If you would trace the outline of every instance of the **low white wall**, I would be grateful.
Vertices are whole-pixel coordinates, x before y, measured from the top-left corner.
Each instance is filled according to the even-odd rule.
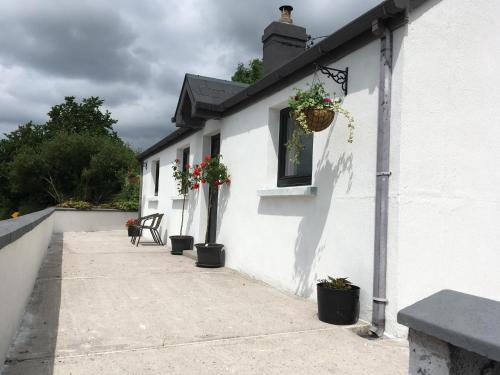
[[[53,232],[54,213],[39,223],[32,229],[25,233],[18,239],[0,248],[0,367],[4,360],[11,342],[31,295],[41,264],[44,258]]]
[[[99,231],[116,230],[121,229],[126,230],[125,224],[129,218],[137,218],[137,212],[125,212],[114,210],[90,210],[86,211],[71,209],[57,209],[55,212],[54,229],[54,233],[73,232],[88,232]]]

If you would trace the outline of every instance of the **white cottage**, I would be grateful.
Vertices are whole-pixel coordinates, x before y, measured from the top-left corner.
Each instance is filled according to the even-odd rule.
[[[232,175],[232,186],[221,189],[214,235],[226,248],[226,266],[301,296],[315,299],[315,281],[328,275],[347,276],[361,288],[361,318],[371,322],[375,333],[404,336],[407,330],[395,322],[398,310],[439,290],[447,288],[500,300],[499,243],[500,202],[497,196],[500,176],[496,162],[500,160],[500,79],[499,2],[487,0],[386,0],[311,48],[305,50],[306,30],[284,19],[270,24],[263,33],[263,54],[265,77],[252,86],[186,74],[174,119],[178,129],[139,155],[142,163],[142,215],[159,212],[167,214],[161,228],[164,238],[179,232],[181,205],[170,169],[175,158],[191,163],[201,162],[203,155],[220,151]],[[304,152],[300,169],[288,164],[285,144],[289,129],[295,125],[283,114],[294,88],[304,88],[312,79],[317,64],[349,72],[344,106],[355,116],[354,143],[348,144],[346,122],[341,116],[326,130],[314,134],[311,146]],[[187,233],[202,243],[206,221],[207,190],[190,192],[186,213]],[[319,74],[330,92],[342,93],[342,87],[331,78]]]

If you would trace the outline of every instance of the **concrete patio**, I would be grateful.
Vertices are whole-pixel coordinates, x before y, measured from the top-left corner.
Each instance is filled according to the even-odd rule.
[[[361,338],[349,329],[321,323],[316,316],[316,304],[278,290],[226,268],[210,270],[197,268],[188,256],[170,256],[167,249],[145,243],[137,248],[131,245],[123,231],[55,234],[46,259],[40,271],[31,300],[14,344],[11,348],[4,369],[5,375],[90,374],[386,374],[405,374],[408,370],[408,347],[405,341],[385,339],[374,341]]]

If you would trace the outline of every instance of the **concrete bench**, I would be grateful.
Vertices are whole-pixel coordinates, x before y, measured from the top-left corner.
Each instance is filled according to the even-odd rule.
[[[500,374],[500,302],[474,296],[450,290],[443,290],[401,310],[398,314],[398,322],[409,327],[410,359],[409,374],[420,375],[474,375],[495,375]]]

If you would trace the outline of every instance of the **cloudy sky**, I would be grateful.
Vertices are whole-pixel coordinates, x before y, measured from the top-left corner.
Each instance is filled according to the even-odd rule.
[[[172,131],[171,119],[185,72],[229,79],[238,62],[247,62],[252,58],[261,56],[261,36],[264,28],[279,17],[278,7],[285,2],[273,0],[80,0],[26,0],[8,1],[0,1],[0,133],[5,133],[30,120],[40,124],[46,121],[46,114],[52,105],[63,102],[64,96],[88,97],[97,95],[105,100],[105,106],[118,121],[116,128],[121,136],[135,148],[144,149]],[[305,27],[312,37],[329,34],[377,4],[380,0],[291,0],[294,23]]]

